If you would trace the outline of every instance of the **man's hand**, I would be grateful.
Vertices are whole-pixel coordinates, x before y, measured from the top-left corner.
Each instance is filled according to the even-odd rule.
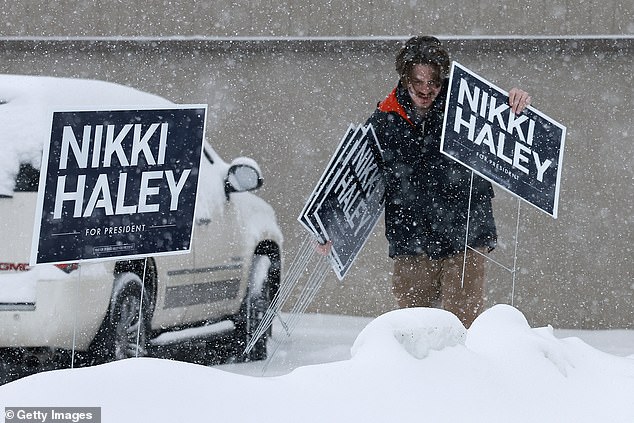
[[[509,105],[513,113],[517,115],[521,114],[526,107],[530,105],[531,97],[528,93],[518,88],[512,88],[509,92]]]
[[[328,240],[325,244],[316,243],[316,249],[317,253],[323,256],[326,256],[330,254],[332,247],[332,241]]]

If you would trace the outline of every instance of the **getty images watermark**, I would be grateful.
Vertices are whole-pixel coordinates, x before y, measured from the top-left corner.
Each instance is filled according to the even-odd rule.
[[[83,423],[87,422],[94,423],[101,423],[101,407],[5,407],[5,423],[43,423],[47,422],[56,423]]]

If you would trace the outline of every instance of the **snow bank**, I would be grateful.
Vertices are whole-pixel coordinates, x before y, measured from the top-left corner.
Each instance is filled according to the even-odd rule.
[[[390,312],[372,321],[357,337],[350,360],[299,368],[284,376],[264,378],[237,375],[216,369],[157,359],[133,359],[91,368],[57,371],[35,375],[0,387],[0,404],[7,406],[102,406],[102,421],[120,423],[146,421],[157,423],[177,421],[296,422],[490,422],[532,423],[537,422],[614,423],[634,421],[634,360],[601,353],[577,339],[555,339],[550,328],[532,329],[518,310],[508,306],[496,306],[481,315],[467,332],[451,314],[438,310],[412,309]]]
[[[457,317],[451,313],[440,309],[417,308],[397,310],[387,313],[369,324],[359,335],[352,347],[352,355],[356,359],[366,356],[377,359],[377,353],[383,353],[388,360],[405,352],[415,358],[420,359],[427,357],[430,351],[439,351],[447,347],[452,347],[458,345],[464,345],[467,333],[466,329]]]

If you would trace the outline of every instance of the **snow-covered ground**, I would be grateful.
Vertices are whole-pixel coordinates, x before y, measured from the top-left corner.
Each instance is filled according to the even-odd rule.
[[[101,407],[102,422],[230,421],[235,422],[395,422],[423,421],[436,422],[628,422],[634,422],[634,331],[554,331],[550,328],[531,328],[522,314],[510,306],[498,305],[487,311],[467,331],[452,314],[437,309],[411,309],[394,311],[374,319],[324,315],[305,315],[289,339],[275,324],[270,361],[209,367],[158,359],[132,359],[89,368],[61,370],[34,375],[0,387],[0,406],[11,407]]]

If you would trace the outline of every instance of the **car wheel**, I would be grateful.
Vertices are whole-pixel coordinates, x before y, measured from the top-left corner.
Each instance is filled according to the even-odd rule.
[[[254,255],[250,271],[248,288],[239,313],[235,320],[235,327],[236,345],[241,355],[246,347],[251,342],[254,333],[258,327],[271,303],[270,277],[269,279],[272,264],[270,258],[265,255]],[[251,351],[247,355],[242,357],[246,361],[250,361],[263,360],[267,358],[267,340],[271,330],[269,330],[262,335],[255,344]]]
[[[150,305],[149,296],[142,288],[142,282],[138,275],[127,272],[119,275],[115,281],[114,290],[107,326],[105,351],[108,361],[117,360],[128,358],[146,356],[149,339],[149,321],[147,309]]]

